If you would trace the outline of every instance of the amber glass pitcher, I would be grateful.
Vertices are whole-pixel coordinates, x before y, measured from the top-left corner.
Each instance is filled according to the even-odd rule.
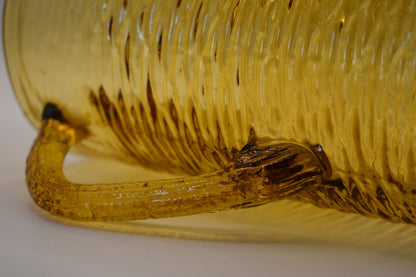
[[[10,0],[5,4],[4,45],[11,80],[23,111],[40,132],[27,159],[27,183],[31,196],[38,205],[54,215],[77,220],[123,220],[170,217],[257,206],[285,199],[372,217],[380,217],[392,222],[416,224],[416,1],[394,0],[341,1],[321,0],[294,1],[202,0],[155,1],[113,0],[60,1],[48,0]],[[177,178],[131,182],[86,184],[71,182],[62,174],[62,164],[69,148],[88,155],[111,157],[152,169],[182,175]]]

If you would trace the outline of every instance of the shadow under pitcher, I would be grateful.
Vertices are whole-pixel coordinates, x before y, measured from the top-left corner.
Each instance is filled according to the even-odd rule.
[[[5,4],[4,45],[11,80],[23,111],[39,132],[27,161],[27,183],[31,196],[38,205],[52,214],[78,220],[124,220],[169,217],[256,206],[285,198],[312,203],[318,206],[375,217],[381,217],[393,222],[416,224],[416,1],[395,0],[339,1],[324,0],[288,1],[211,0],[207,1],[182,0],[174,1],[98,1],[10,0]],[[112,157],[150,168],[189,176],[174,179],[119,183],[79,184],[68,181],[61,170],[67,150],[72,149],[85,154]]]

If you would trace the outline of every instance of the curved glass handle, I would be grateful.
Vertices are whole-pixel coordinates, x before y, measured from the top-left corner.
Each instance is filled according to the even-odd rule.
[[[325,170],[319,158],[311,149],[298,144],[282,142],[276,143],[261,143],[251,142],[244,147],[224,169],[201,175],[182,178],[137,182],[90,184],[78,184],[68,181],[62,171],[63,163],[69,148],[87,136],[87,132],[67,122],[57,107],[48,103],[44,109],[42,125],[27,160],[26,179],[31,196],[38,205],[54,215],[81,220],[125,220],[170,217],[260,205],[272,201],[291,196],[297,193],[314,188],[321,183]]]

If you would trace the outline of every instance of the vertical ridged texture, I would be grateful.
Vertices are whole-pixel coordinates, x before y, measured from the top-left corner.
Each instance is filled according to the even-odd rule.
[[[10,73],[18,98],[31,121],[39,127],[41,110],[46,102],[55,102],[72,121],[86,127],[91,135],[78,149],[90,154],[109,155],[158,169],[196,174],[223,167],[231,158],[233,151],[240,149],[252,136],[291,140],[301,143],[320,144],[328,157],[333,170],[333,179],[341,179],[345,189],[327,187],[300,195],[299,199],[323,206],[370,215],[379,215],[394,221],[416,222],[416,154],[415,150],[416,102],[416,2],[403,0],[331,1],[258,1],[240,0],[218,1],[51,1],[8,1],[6,11],[5,46]]]

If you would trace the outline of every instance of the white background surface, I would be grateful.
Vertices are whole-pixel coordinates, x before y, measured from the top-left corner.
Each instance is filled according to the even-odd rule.
[[[173,239],[108,232],[69,226],[50,221],[33,212],[32,202],[26,190],[24,176],[25,159],[36,133],[24,117],[15,98],[8,78],[3,55],[1,55],[0,66],[0,124],[1,128],[0,157],[0,276],[190,276],[416,276],[416,261],[390,256],[368,251],[332,245],[309,244],[259,243],[243,243]],[[4,1],[0,0],[2,8]]]

